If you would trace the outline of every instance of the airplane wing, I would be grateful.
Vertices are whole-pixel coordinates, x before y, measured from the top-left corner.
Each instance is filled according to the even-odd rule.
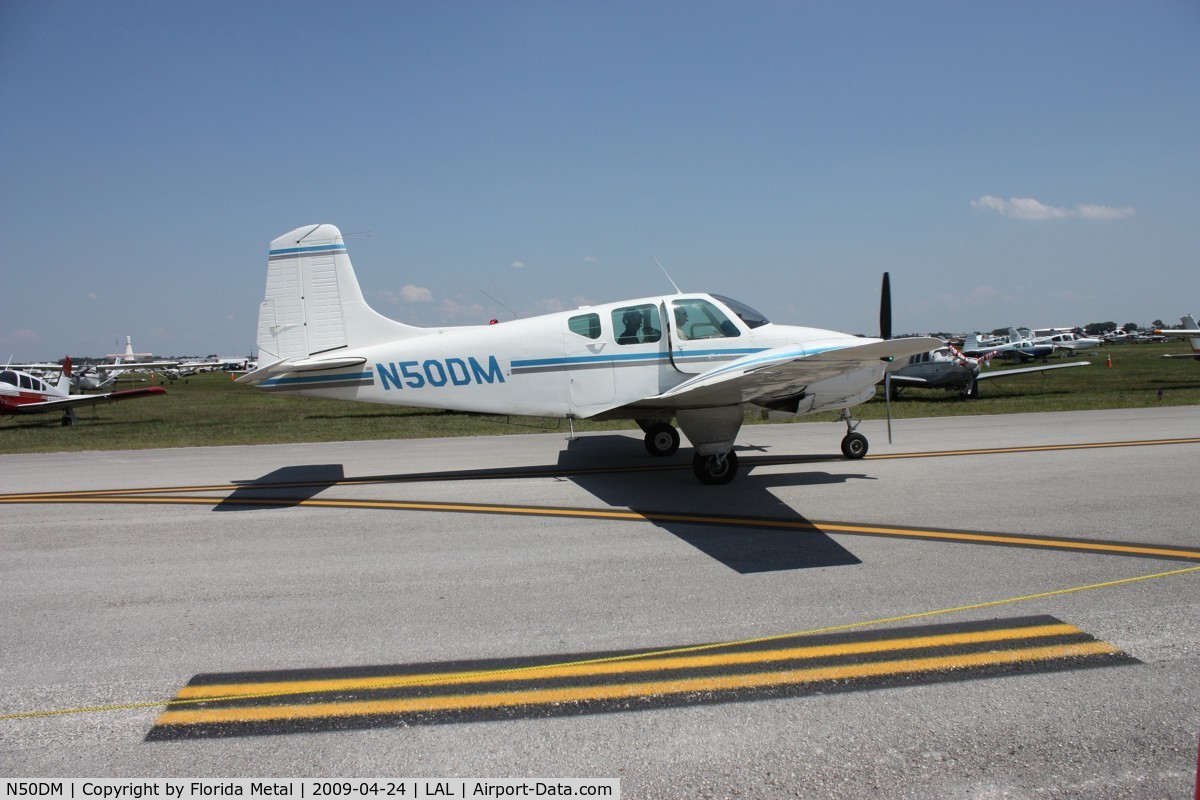
[[[60,363],[9,363],[2,366],[6,369],[13,369],[23,371],[39,370],[44,371],[61,371],[64,366]]]
[[[52,399],[41,402],[24,404],[11,407],[6,413],[17,414],[31,414],[52,412],[80,406],[112,402],[152,395],[165,394],[166,390],[162,387],[154,386],[112,392],[104,394],[86,395],[72,395],[67,397]]]
[[[847,344],[845,338],[808,343],[804,346],[789,345],[753,354],[713,368],[665,392],[632,405],[643,408],[702,408],[751,403],[762,404],[799,395],[809,384],[860,369],[884,366],[881,362],[929,351],[943,344],[939,338],[922,337],[888,340],[867,340],[862,344]]]
[[[124,370],[129,371],[141,369],[150,369],[162,367],[175,367],[181,364],[177,361],[156,361],[151,362],[110,363],[100,364],[81,365],[81,368],[88,368],[103,371]]]
[[[1057,369],[1088,366],[1092,362],[1084,361],[1075,362],[1014,369],[1000,370],[992,372],[981,371],[976,378],[977,382],[982,380],[1003,377],[1020,374],[1040,372]]]

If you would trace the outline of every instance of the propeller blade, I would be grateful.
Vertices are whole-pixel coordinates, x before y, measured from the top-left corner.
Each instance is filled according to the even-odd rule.
[[[880,311],[880,338],[887,340],[892,339],[892,323],[890,286],[889,273],[884,272],[882,281]]]
[[[885,400],[887,423],[888,444],[892,444],[892,433],[890,401],[892,392],[890,386],[891,374],[890,369],[885,375]]]

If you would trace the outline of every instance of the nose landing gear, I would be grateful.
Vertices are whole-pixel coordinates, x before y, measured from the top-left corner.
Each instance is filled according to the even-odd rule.
[[[866,437],[855,431],[860,421],[854,418],[846,408],[842,410],[842,420],[847,424],[847,433],[841,442],[841,449],[844,456],[849,459],[861,459],[868,453],[868,441]]]

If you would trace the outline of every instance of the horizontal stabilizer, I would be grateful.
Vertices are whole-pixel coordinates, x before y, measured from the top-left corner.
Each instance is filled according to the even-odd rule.
[[[252,385],[256,385],[269,378],[291,373],[320,371],[337,369],[356,366],[366,363],[367,358],[359,356],[299,359],[290,360],[285,359],[241,376],[235,381]]]

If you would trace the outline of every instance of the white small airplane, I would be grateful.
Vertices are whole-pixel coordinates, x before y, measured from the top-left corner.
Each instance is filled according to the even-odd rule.
[[[983,345],[976,334],[971,334],[967,339],[962,349],[962,353],[969,357],[1000,356],[1013,361],[1029,361],[1039,359],[1046,360],[1054,351],[1054,346],[1046,343],[1036,343],[1023,335],[1014,328],[1010,328],[1007,342]]]
[[[887,380],[891,397],[898,398],[905,387],[940,389],[958,391],[960,399],[970,399],[978,397],[978,383],[983,380],[1035,373],[1064,368],[1088,366],[1090,362],[1084,361],[983,372],[980,367],[987,362],[991,356],[987,355],[977,358],[969,357],[949,344],[930,351],[914,355],[889,373]]]
[[[840,410],[848,428],[841,447],[847,458],[863,458],[869,446],[848,409],[870,399],[891,361],[940,346],[935,338],[890,339],[890,292],[885,274],[880,339],[861,338],[833,331],[773,324],[747,305],[720,295],[686,293],[637,299],[482,326],[419,328],[388,319],[371,309],[364,299],[339,230],[331,224],[304,226],[276,238],[270,245],[265,298],[260,307],[257,340],[260,368],[237,379],[267,391],[354,401],[488,413],[547,416],[570,419],[633,419],[645,433],[645,447],[654,456],[671,456],[681,443],[672,418],[694,447],[693,470],[705,484],[727,484],[737,473],[738,460],[732,446],[749,408],[793,416]]]
[[[1162,358],[1192,358],[1200,361],[1200,331],[1197,327],[1196,321],[1192,315],[1186,315],[1181,318],[1182,329],[1160,329],[1155,331],[1155,335],[1185,337],[1189,337],[1192,353],[1188,354],[1164,354]]]
[[[146,387],[118,391],[105,394],[70,395],[72,371],[70,358],[66,358],[61,367],[61,373],[56,384],[51,384],[26,372],[10,368],[0,370],[0,415],[9,416],[63,411],[62,425],[72,425],[76,420],[75,407],[111,402],[166,393],[162,387]]]
[[[1037,337],[1032,340],[1035,344],[1052,344],[1056,350],[1063,350],[1073,356],[1077,351],[1098,348],[1103,344],[1102,340],[1096,338],[1081,336],[1073,332],[1061,332],[1042,337]]]

